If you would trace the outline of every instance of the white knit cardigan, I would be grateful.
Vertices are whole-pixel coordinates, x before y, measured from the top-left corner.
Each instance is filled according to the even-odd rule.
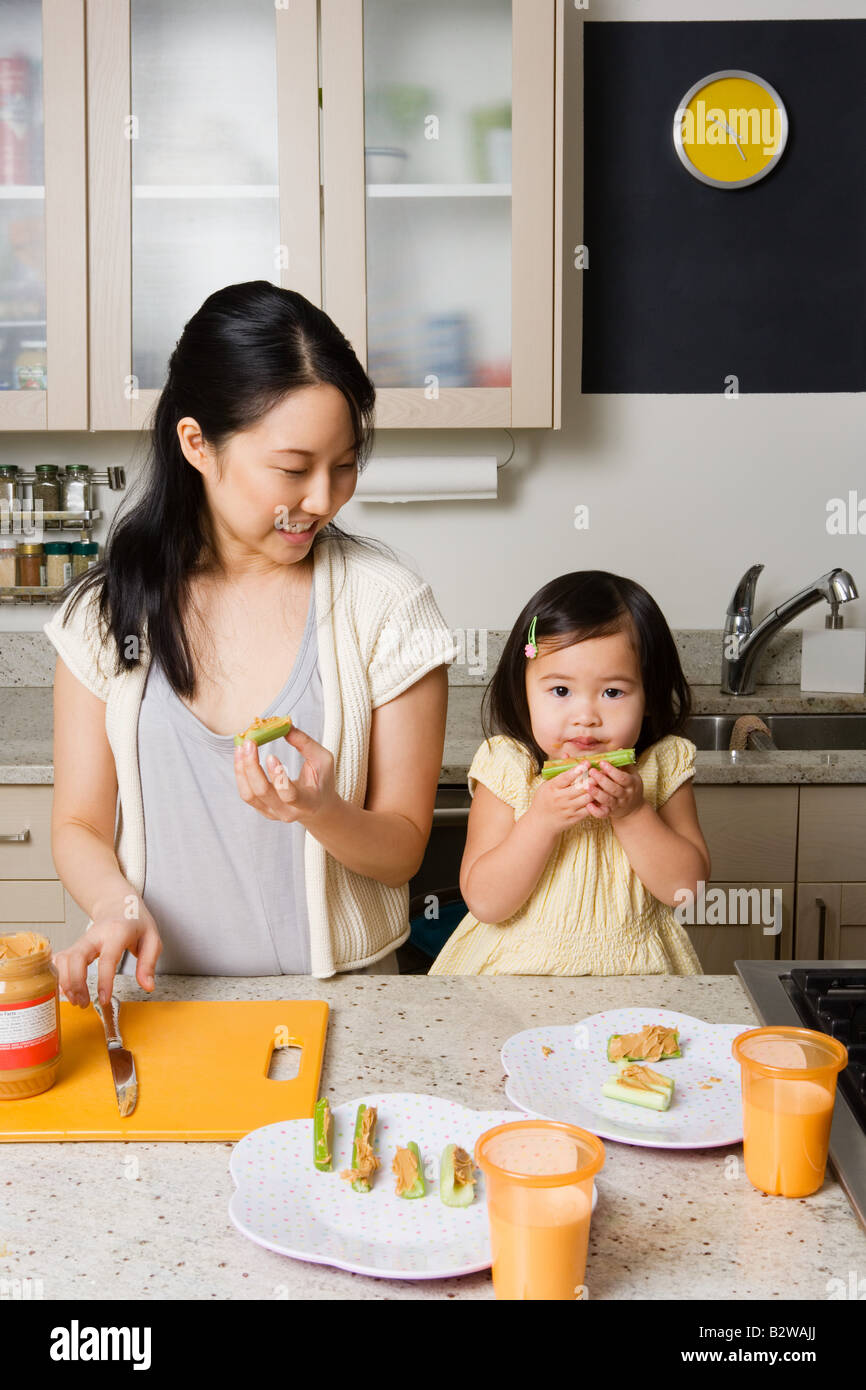
[[[334,754],[336,790],[348,803],[364,806],[372,709],[391,701],[435,667],[452,662],[458,652],[427,583],[400,562],[350,542],[345,557],[334,538],[321,539],[314,547],[314,582],[319,664],[324,704],[323,745]],[[114,640],[98,627],[98,587],[80,600],[65,627],[61,622],[71,600],[67,599],[43,629],[68,667],[81,682],[106,703],[106,732],[116,763],[119,806],[114,848],[120,869],[137,893],[142,893],[145,879],[145,834],[137,746],[138,719],[150,659],[146,630],[142,636],[140,664],[118,676],[113,671]],[[304,836],[304,865],[311,948],[311,973],[319,978],[368,966],[389,954],[409,937],[408,886],[393,888],[346,868],[309,833]]]

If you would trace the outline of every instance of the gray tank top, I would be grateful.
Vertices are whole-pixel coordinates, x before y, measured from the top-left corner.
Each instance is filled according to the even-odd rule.
[[[292,973],[309,974],[311,966],[304,869],[305,828],[299,823],[272,822],[241,800],[235,779],[233,736],[212,733],[180,700],[155,662],[149,668],[138,724],[138,754],[145,826],[146,868],[143,899],[159,928],[163,946],[156,973],[252,976]],[[297,659],[280,694],[261,715],[290,714],[294,723],[318,742],[322,742],[323,702],[318,663],[314,588]],[[281,738],[261,747],[258,757],[267,774],[265,759],[273,751],[293,779],[299,776],[303,761],[299,752]],[[119,973],[134,975],[137,960],[126,952]]]

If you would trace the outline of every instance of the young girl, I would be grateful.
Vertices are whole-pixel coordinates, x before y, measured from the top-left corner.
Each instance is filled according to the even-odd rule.
[[[710,862],[688,779],[694,775],[695,744],[678,735],[690,713],[690,696],[672,636],[658,605],[640,584],[601,570],[565,574],[542,588],[520,614],[483,702],[484,741],[472,761],[467,782],[473,798],[459,888],[470,910],[435,960],[429,974],[700,974],[702,968],[685,931],[671,912],[676,893],[709,878]],[[635,748],[636,766],[617,768],[602,760],[597,770],[584,763],[547,781],[540,776],[543,761],[599,755],[621,747]]]

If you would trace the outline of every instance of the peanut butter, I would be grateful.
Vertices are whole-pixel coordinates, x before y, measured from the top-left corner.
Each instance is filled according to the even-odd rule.
[[[251,737],[253,733],[266,728],[270,728],[292,722],[286,715],[275,715],[264,719],[257,716],[244,732],[243,738]]]
[[[362,1179],[368,1180],[380,1165],[380,1161],[373,1151],[370,1141],[370,1136],[374,1128],[377,1116],[376,1107],[367,1106],[361,1121],[361,1128],[355,1145],[356,1159],[355,1166],[341,1172],[341,1177],[351,1181]]]
[[[61,1058],[59,1003],[57,973],[52,961],[51,945],[47,938],[37,933],[24,931],[0,937],[0,1100],[16,1100],[34,1096],[50,1088],[55,1082]]]
[[[638,1033],[630,1035],[622,1035],[612,1040],[610,1044],[609,1059],[613,1061],[626,1057],[635,1057],[648,1061],[658,1061],[676,1053],[678,1049],[676,1030],[660,1025],[645,1025]]]
[[[622,1085],[648,1091],[654,1089],[652,1082],[657,1086],[660,1082],[668,1085],[669,1079],[647,1067],[636,1064],[631,1064],[623,1069],[615,1079]]]
[[[19,959],[38,954],[43,951],[47,943],[45,938],[34,932],[20,932],[0,938],[0,960],[9,959]]]
[[[470,1156],[465,1150],[458,1146],[454,1149],[454,1175],[455,1185],[465,1185],[476,1181]]]
[[[392,1170],[396,1178],[396,1194],[401,1195],[413,1187],[418,1179],[418,1165],[414,1154],[409,1149],[398,1146],[392,1165]]]

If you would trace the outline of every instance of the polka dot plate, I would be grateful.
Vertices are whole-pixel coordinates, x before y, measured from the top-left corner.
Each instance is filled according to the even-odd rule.
[[[439,1161],[445,1145],[455,1141],[472,1155],[477,1136],[496,1125],[525,1118],[522,1112],[512,1110],[476,1111],[441,1097],[411,1093],[367,1094],[334,1107],[333,1172],[320,1172],[313,1166],[313,1119],[278,1122],[250,1132],[234,1147],[229,1167],[236,1186],[229,1205],[229,1217],[243,1235],[276,1253],[374,1276],[407,1279],[431,1279],[472,1273],[491,1266],[483,1173],[476,1169],[476,1198],[468,1208],[449,1208],[439,1198]],[[357,1194],[339,1172],[349,1167],[357,1106],[361,1102],[378,1108],[374,1147],[381,1163],[368,1194]],[[406,1146],[411,1139],[419,1145],[427,1187],[427,1196],[411,1200],[396,1196],[391,1164],[397,1145]]]
[[[529,1115],[573,1123],[603,1138],[643,1147],[694,1149],[726,1145],[743,1141],[740,1069],[731,1054],[732,1038],[758,1024],[713,1024],[667,1009],[631,1007],[604,1011],[569,1025],[535,1027],[509,1037],[500,1054],[507,1077],[505,1090],[508,1100]],[[645,1023],[679,1028],[681,1058],[650,1064],[653,1069],[672,1078],[676,1085],[669,1110],[658,1112],[602,1096],[602,1085],[616,1070],[607,1059],[607,1039],[612,1034],[637,1033]]]

